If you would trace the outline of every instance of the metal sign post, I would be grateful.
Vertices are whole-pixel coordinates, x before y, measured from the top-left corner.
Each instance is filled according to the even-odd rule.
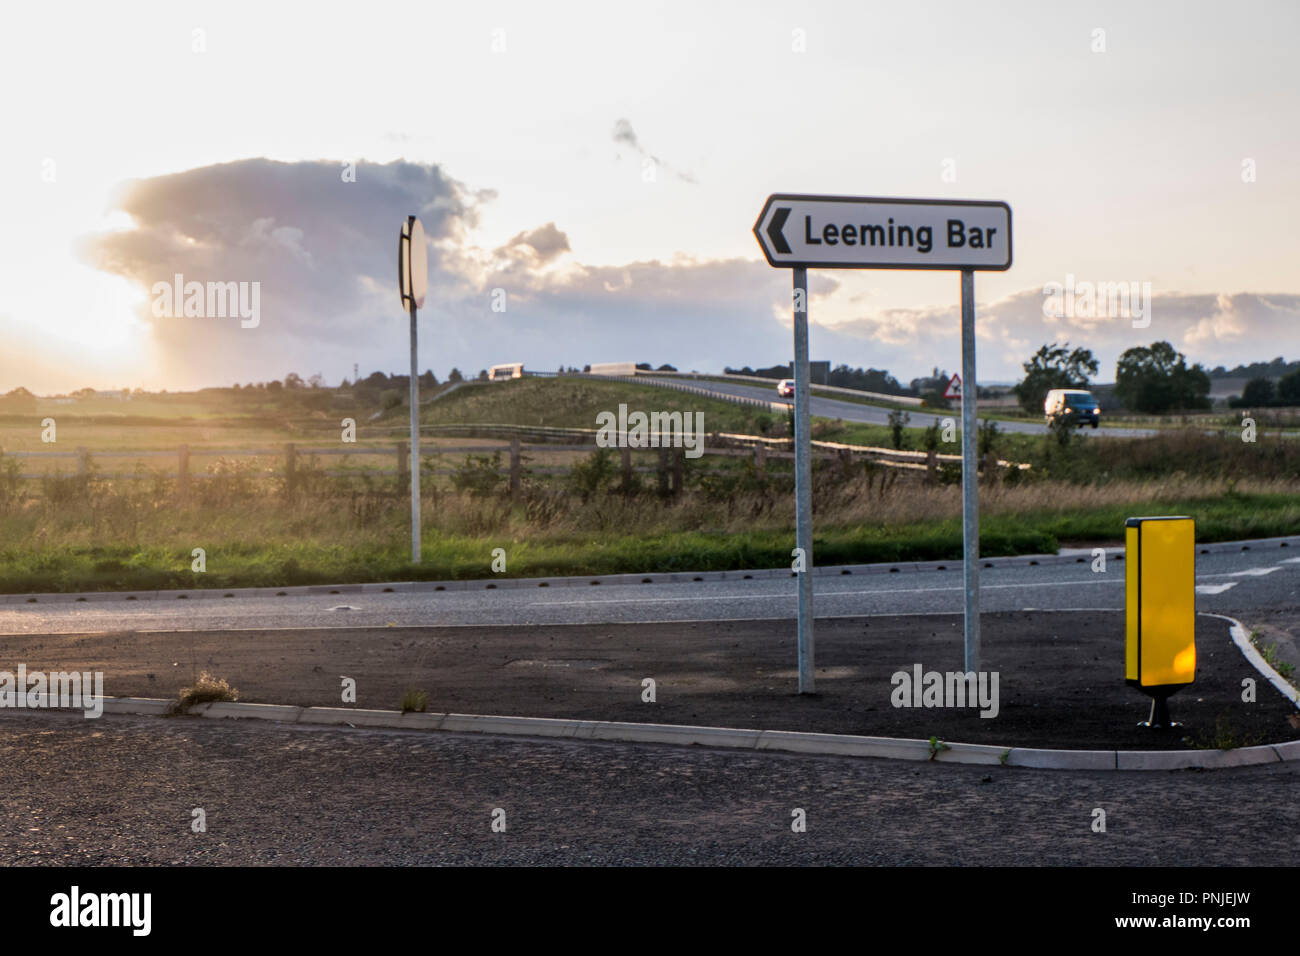
[[[979,671],[977,430],[974,307],[974,270],[1008,270],[1012,261],[1011,210],[1005,202],[901,199],[785,194],[771,195],[752,228],[770,266],[793,269],[795,372],[796,545],[802,557],[798,594],[798,668],[800,693],[814,692],[810,420],[808,359],[807,268],[941,269],[961,272],[962,308],[963,527],[965,662],[967,671]]]
[[[962,440],[963,581],[964,585],[964,659],[966,672],[978,672],[980,651],[979,592],[979,543],[977,464],[977,447],[978,439],[976,409],[977,397],[974,310],[974,272],[965,268],[961,273],[962,376],[961,382]]]
[[[807,269],[800,267],[792,269],[793,291],[795,405],[794,426],[796,497],[796,547],[798,551],[798,601],[797,624],[798,690],[800,694],[814,694],[814,653],[813,626],[812,545],[809,355],[808,332]]]
[[[418,217],[408,216],[399,234],[399,291],[404,305],[408,305],[410,324],[410,375],[409,392],[410,414],[410,453],[411,535],[412,563],[419,564],[422,559],[420,516],[419,396],[417,338],[417,307],[423,305],[427,292],[427,252],[424,231]]]

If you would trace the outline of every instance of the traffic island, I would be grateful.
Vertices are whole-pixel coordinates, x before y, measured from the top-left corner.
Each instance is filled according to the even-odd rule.
[[[1028,612],[983,614],[983,669],[964,702],[952,698],[962,666],[962,617],[955,614],[819,619],[816,696],[797,695],[793,622],[787,620],[620,625],[320,629],[3,636],[3,656],[34,671],[103,670],[106,695],[155,699],[174,695],[194,671],[209,671],[239,688],[239,702],[379,711],[395,710],[407,690],[425,691],[429,713],[493,715],[926,740],[941,757],[945,743],[1077,751],[1228,750],[1300,740],[1300,731],[1289,718],[1298,712],[1240,653],[1223,618],[1197,615],[1197,681],[1169,701],[1179,730],[1167,733],[1136,727],[1150,710],[1149,698],[1125,685],[1123,611]],[[346,700],[350,681],[355,683],[355,700]]]

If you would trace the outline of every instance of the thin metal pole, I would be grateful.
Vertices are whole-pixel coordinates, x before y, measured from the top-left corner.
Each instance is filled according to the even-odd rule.
[[[417,309],[413,299],[410,303],[410,387],[409,391],[410,413],[410,476],[411,498],[411,533],[412,563],[421,564],[422,556],[420,519],[421,513],[420,497],[419,416],[419,385],[417,369]]]
[[[979,671],[980,651],[979,586],[979,545],[977,451],[978,438],[976,408],[977,398],[974,299],[974,271],[964,269],[961,274],[962,328],[962,375],[961,390],[963,441],[962,491],[963,511],[964,627],[965,670],[973,673]]]
[[[810,429],[810,408],[807,279],[807,269],[798,267],[793,269],[793,299],[795,407],[796,546],[800,552],[802,571],[798,572],[798,690],[800,694],[814,694],[813,579]]]

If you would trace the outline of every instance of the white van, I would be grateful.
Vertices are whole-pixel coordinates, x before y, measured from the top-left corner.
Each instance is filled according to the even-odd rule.
[[[1096,399],[1089,391],[1080,389],[1051,389],[1047,394],[1044,407],[1045,419],[1049,425],[1058,418],[1063,417],[1080,427],[1089,423],[1093,429],[1099,427],[1100,409]]]

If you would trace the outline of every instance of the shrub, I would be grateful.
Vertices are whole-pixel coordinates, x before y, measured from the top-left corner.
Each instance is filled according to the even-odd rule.
[[[910,419],[910,415],[899,409],[894,409],[889,414],[888,419],[893,447],[897,450],[905,449],[905,429]]]
[[[610,483],[618,472],[619,468],[614,459],[611,449],[602,447],[595,450],[588,458],[573,465],[569,475],[569,485],[585,502],[595,495],[607,491]]]
[[[506,479],[501,473],[501,454],[498,450],[490,456],[467,455],[464,463],[452,471],[451,482],[458,491],[467,492],[473,497],[479,498],[490,497],[499,491]]]

